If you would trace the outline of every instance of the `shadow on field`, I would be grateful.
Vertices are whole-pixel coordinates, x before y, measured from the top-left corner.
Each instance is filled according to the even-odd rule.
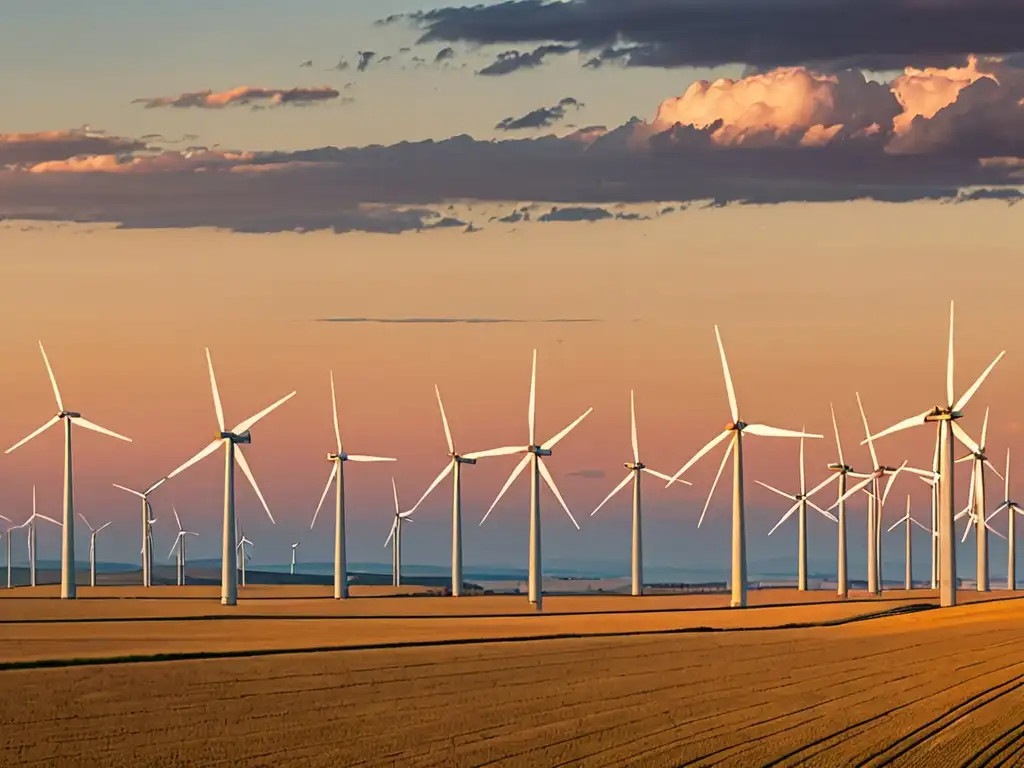
[[[724,633],[789,630],[834,627],[882,618],[933,610],[936,606],[929,604],[912,604],[866,614],[816,622],[796,622],[772,626],[752,627],[715,628],[706,626],[637,631],[578,633],[563,633],[497,638],[459,638],[419,641],[404,641],[335,646],[150,654],[87,658],[46,659],[0,662],[0,671],[157,662],[241,658],[332,652],[343,652],[413,648],[517,643],[559,640],[602,639],[702,633]],[[273,616],[264,619],[290,619],[295,617]]]

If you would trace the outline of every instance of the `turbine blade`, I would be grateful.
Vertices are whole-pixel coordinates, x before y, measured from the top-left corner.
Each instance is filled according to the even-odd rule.
[[[572,522],[578,531],[581,527],[573,516],[552,477],[544,461],[538,457],[538,466],[540,474]]]
[[[865,411],[863,407],[859,392],[857,392],[856,396],[866,435],[866,441],[868,445],[873,465],[873,469],[880,466],[872,440],[871,434],[866,417]]]
[[[994,474],[1001,480],[1005,480],[1003,476],[994,466],[987,458],[984,461],[984,465]]]
[[[982,452],[977,443],[975,443],[959,425],[956,421],[952,421],[951,426],[954,436],[969,450],[975,454]]]
[[[544,443],[541,447],[544,449],[550,449],[554,447],[588,416],[593,411],[592,407],[587,409],[583,414],[557,434]]]
[[[225,424],[223,410],[210,353],[209,348],[206,348],[206,355],[208,363],[208,369],[214,405],[219,428],[221,432],[225,431]]]
[[[1006,536],[997,530],[985,523],[985,526],[988,531],[995,535],[1000,539],[1007,540]]]
[[[809,507],[818,512],[827,518],[834,522],[838,523],[838,518],[828,511],[822,508],[815,503],[809,500],[810,499],[805,499]]]
[[[739,417],[738,406],[732,379],[719,329],[716,323],[714,327],[722,365],[729,403],[731,416],[733,423],[739,422]]]
[[[833,406],[830,401],[830,408],[836,441],[836,445],[839,457],[839,463],[845,467],[845,460],[843,454],[839,432]]]
[[[164,477],[159,480],[154,484],[149,487],[144,493],[145,496],[147,496],[161,486],[166,482],[168,478]]]
[[[530,454],[526,454],[516,466],[510,475],[494,501],[482,519],[479,525],[482,526],[493,510],[511,485],[526,467],[530,460]]]
[[[986,518],[986,523],[993,518],[1003,510],[1008,508],[1009,506],[1008,502],[1005,501],[1000,505]]]
[[[823,435],[807,433],[800,431],[782,429],[761,424],[752,424],[745,426],[743,432],[757,436],[798,438],[811,438],[820,439]]]
[[[907,466],[902,471],[914,474],[924,479],[930,483],[936,476],[930,471]]]
[[[735,448],[735,435],[724,455],[718,471],[710,490],[700,517],[698,523],[698,529],[701,526],[714,493],[725,466],[730,456]]]
[[[897,521],[891,526],[887,530],[887,532],[891,532],[900,525],[908,520],[908,516],[905,516]]]
[[[96,530],[96,534],[97,533],[101,531],[107,527],[112,524],[112,521],[108,521],[107,523],[103,524],[100,528]]]
[[[452,472],[455,465],[455,460],[450,460],[442,471],[435,479],[410,510],[410,513],[415,511],[420,505],[439,484]]]
[[[172,503],[172,510],[179,532],[183,530],[180,520],[179,516],[174,505]]]
[[[359,463],[388,462],[398,461],[396,458],[382,457],[362,455],[346,455],[347,460]]]
[[[931,532],[929,528],[915,519],[911,517],[910,522],[927,532]]]
[[[796,503],[792,505],[789,509],[769,532],[769,536],[773,534],[775,530],[779,528],[799,507],[800,503],[798,500]]]
[[[133,442],[130,438],[119,434],[103,427],[82,417],[72,418],[73,424],[84,427],[90,430],[127,442]]]
[[[238,464],[255,492],[267,514],[272,524],[276,524],[265,499],[258,486],[242,450],[240,446],[235,445],[235,456]]]
[[[837,508],[841,502],[847,500],[858,492],[865,489],[874,479],[873,475],[866,479],[851,488],[831,506],[827,509],[830,511]]]
[[[332,464],[332,469],[329,475],[328,481],[320,498],[310,525],[310,530],[312,530],[320,510],[335,478],[338,472],[339,461],[334,461]]]
[[[529,408],[528,418],[530,435],[530,444],[535,446],[535,415],[536,393],[536,371],[537,353],[535,348],[533,354]]]
[[[1004,488],[1004,499],[1008,500],[1010,497],[1010,449],[1008,446],[1007,451],[1005,467]]]
[[[221,446],[222,442],[219,438],[209,444],[197,454],[173,471],[167,475],[168,479],[175,477],[186,469],[197,463],[214,452]],[[143,495],[134,491],[130,491],[141,497]],[[123,490],[130,490],[126,488]]]
[[[800,476],[800,490],[801,494],[806,494],[805,460],[805,438],[801,436],[799,444]],[[804,427],[800,430],[804,432]]]
[[[78,513],[80,517],[89,529],[90,531],[94,531],[93,527],[91,525],[86,518],[83,513]]]
[[[337,451],[339,454],[343,452],[343,447],[340,432],[335,387],[333,376],[333,371],[330,371],[330,380],[332,403],[332,412],[333,424],[336,437]]]
[[[39,341],[39,347],[42,354],[49,378],[55,397],[56,403],[60,412],[64,412],[64,407],[57,383],[51,366],[42,343],[43,342]]]
[[[113,487],[123,490],[132,494],[140,498],[145,498],[145,494],[124,486],[114,483],[113,482]]]
[[[759,480],[755,480],[756,483],[778,495],[783,497],[791,501],[795,500],[795,496],[792,494],[786,493]]]
[[[595,514],[612,498],[629,483],[633,476],[633,469],[626,476],[605,498],[591,513],[591,517]]]
[[[510,446],[506,447],[468,453],[463,455],[464,458],[473,459],[477,459],[489,457],[510,455],[520,453],[525,450],[525,446]]]
[[[963,536],[960,543],[963,544],[966,540],[970,532],[975,525],[975,519],[973,514],[972,514],[965,528]]]
[[[398,499],[397,489],[394,477],[391,477],[391,482],[393,489],[394,502],[395,508],[395,512],[396,516],[400,516],[399,500]]]
[[[805,494],[805,498],[809,498],[833,482],[835,482],[840,475],[838,473],[831,475],[824,480]]]
[[[636,424],[634,391],[631,389],[630,395],[631,397],[631,438],[634,457],[634,463],[640,463],[639,455],[637,429]]]
[[[947,404],[952,404],[954,396],[954,303],[951,299],[950,304],[950,316],[948,346],[946,385],[947,395]]]
[[[960,411],[965,407],[987,377],[1001,359],[1005,354],[1005,350],[999,353],[993,361],[982,373],[974,383],[961,397],[953,406],[953,410]]]
[[[869,436],[867,440],[861,441],[861,445],[870,444],[874,441],[882,437],[916,426],[927,423],[924,419],[933,412],[930,408],[929,410],[917,415],[909,417],[889,427],[874,435]]]
[[[986,407],[981,434],[980,446],[984,449],[987,447],[987,431],[990,412],[990,407]]]
[[[670,483],[675,482],[692,486],[692,482],[680,479],[674,480],[669,476],[646,467],[642,471]]]
[[[389,534],[384,544],[384,548],[387,548],[391,541],[394,536],[398,522],[397,517],[393,521]]]
[[[179,532],[174,541],[169,551],[167,558],[169,560],[174,552],[174,551],[178,546],[181,539],[183,535],[183,532]]]
[[[720,433],[703,447],[678,471],[670,479],[666,488],[676,481],[691,467],[701,458],[709,452],[716,446],[732,434],[733,430],[726,430]]]
[[[34,516],[49,522],[59,527],[63,527],[62,523],[41,513],[34,513]]]
[[[893,483],[900,472],[904,470],[908,462],[904,461],[902,465],[895,470],[889,477],[881,499],[881,504],[883,508]]]
[[[60,420],[60,416],[54,416],[42,426],[6,450],[5,453],[9,454],[45,431],[55,424]]]
[[[235,426],[231,431],[236,434],[242,434],[248,430],[267,415],[292,398],[297,393],[293,391],[277,401],[255,415]]]
[[[435,383],[435,392],[441,415],[446,439],[449,452],[454,454],[455,450],[454,444],[449,425],[443,405],[438,386]]]

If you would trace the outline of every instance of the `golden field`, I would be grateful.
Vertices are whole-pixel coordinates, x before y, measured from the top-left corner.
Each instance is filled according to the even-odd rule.
[[[1024,645],[1020,641],[1024,602],[962,592],[964,606],[879,616],[880,612],[933,606],[935,594],[925,590],[838,602],[829,592],[751,591],[751,609],[729,610],[726,595],[546,597],[544,614],[535,614],[521,596],[450,598],[392,595],[393,589],[357,590],[349,601],[333,601],[323,588],[248,587],[234,609],[219,606],[215,587],[82,589],[75,603],[41,597],[49,587],[0,594],[0,765],[397,765],[609,766],[742,765],[1012,765],[1024,730]]]

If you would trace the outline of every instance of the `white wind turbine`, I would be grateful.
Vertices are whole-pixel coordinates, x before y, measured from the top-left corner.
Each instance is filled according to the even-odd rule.
[[[251,556],[246,550],[246,545],[251,547],[255,544],[245,536],[239,525],[240,536],[236,547],[240,556],[241,578],[241,586],[246,586],[246,565],[248,560],[251,560]]]
[[[251,443],[250,428],[295,395],[295,390],[253,416],[239,423],[229,431],[225,431],[224,415],[209,350],[206,353],[211,387],[219,430],[214,440],[193,457],[169,474],[166,478],[171,479],[214,452],[223,444],[225,451],[225,484],[222,544],[222,592],[221,601],[223,605],[235,605],[237,601],[237,569],[235,557],[236,551],[234,544],[235,518],[235,477],[234,470],[236,462],[248,480],[273,524],[274,519],[253,475],[240,446]]]
[[[185,586],[186,560],[186,538],[188,535],[199,536],[197,532],[185,530],[182,525],[178,514],[173,504],[172,509],[178,530],[176,537],[168,554],[168,560],[177,549],[176,568],[176,582],[178,586]]]
[[[912,577],[912,558],[911,535],[911,524],[916,525],[923,530],[927,532],[930,530],[911,516],[911,498],[909,493],[907,497],[906,512],[905,516],[897,521],[887,529],[890,533],[900,525],[905,523],[905,590],[909,591],[913,588]]]
[[[293,576],[295,572],[296,558],[296,552],[299,542],[291,543],[291,551],[290,574]]]
[[[1015,525],[1015,513],[1024,515],[1024,510],[1019,503],[1013,500],[1010,495],[1010,450],[1007,448],[1004,483],[1004,499],[999,506],[987,517],[986,523],[1005,509],[1008,515],[1008,526],[1007,533],[1008,549],[1007,572],[1007,590],[1015,591],[1016,583],[1015,548],[1016,544]]]
[[[455,445],[437,385],[435,385],[435,392],[441,415],[448,449],[449,461],[416,503],[408,512],[412,515],[430,494],[449,474],[453,474],[452,561],[452,597],[461,596],[463,583],[462,570],[463,555],[462,550],[461,479],[461,465],[475,465],[479,458],[504,455],[519,452],[519,448],[502,448],[461,454],[456,451]]]
[[[81,512],[79,516],[90,530],[90,546],[89,550],[90,566],[90,587],[96,587],[96,561],[95,557],[96,549],[96,539],[98,534],[104,529],[110,525],[112,521],[109,521],[95,530]]]
[[[142,503],[142,519],[141,523],[142,547],[142,571],[143,587],[152,587],[153,554],[152,549],[152,533],[151,526],[154,521],[151,517],[152,507],[149,501],[149,495],[167,481],[166,476],[150,486],[145,491],[140,491],[114,483],[114,487],[132,494],[141,499]]]
[[[733,485],[731,607],[745,607],[747,583],[742,442],[744,434],[773,437],[800,437],[821,438],[823,435],[809,434],[758,424],[749,424],[740,420],[736,396],[719,330],[716,324],[715,331],[718,344],[730,407],[731,421],[724,430],[701,449],[672,477],[669,484],[676,481],[692,466],[716,446],[727,439],[731,438],[698,523],[699,528],[730,454],[734,455]]]
[[[633,452],[633,462],[623,463],[629,471],[625,477],[592,512],[591,517],[632,480],[633,486],[632,570],[632,579],[631,592],[633,596],[643,595],[642,519],[641,514],[641,474],[645,472],[662,480],[671,481],[669,476],[652,470],[640,461],[639,454],[636,421],[634,391],[630,390],[631,412],[631,437]],[[689,485],[689,481],[680,481]]]
[[[575,527],[579,527],[557,487],[542,457],[550,457],[554,446],[570,433],[594,408],[590,408],[560,432],[541,445],[536,444],[535,412],[536,400],[536,348],[533,353],[529,409],[528,414],[529,442],[527,446],[510,447],[489,452],[490,455],[525,453],[514,469],[480,523],[481,527],[505,493],[527,466],[530,465],[530,550],[529,573],[529,599],[539,612],[542,608],[543,581],[541,558],[541,527],[539,494],[541,477],[563,508]]]
[[[6,541],[6,557],[7,579],[7,589],[12,588],[11,536],[13,530],[20,528],[22,526],[15,526],[11,525],[5,529]],[[13,523],[10,519],[4,516],[0,515],[0,519],[7,521],[9,523]]]
[[[957,581],[954,521],[954,500],[953,443],[954,436],[973,451],[977,448],[956,421],[963,416],[963,410],[1000,359],[1005,355],[1005,351],[1001,352],[970,387],[956,400],[954,393],[954,369],[953,338],[954,304],[950,301],[950,319],[946,382],[945,405],[937,405],[922,413],[903,420],[873,436],[871,440],[919,425],[938,421],[941,432],[940,467],[940,510],[939,514],[940,542],[940,606],[945,607],[955,606]]]
[[[848,534],[846,508],[847,477],[862,477],[849,465],[845,461],[833,405],[830,402],[830,408],[838,456],[838,462],[828,464],[826,468],[835,473],[834,478],[838,479],[838,499],[836,504],[829,508],[838,507],[838,540],[837,563],[837,595],[841,598],[848,597],[849,582],[848,573],[848,553],[847,538]]]
[[[401,586],[401,530],[404,522],[414,522],[411,518],[413,511],[400,512],[397,490],[394,477],[392,478],[395,512],[392,525],[384,546],[392,544],[393,564],[393,587]]]
[[[759,480],[754,481],[763,487],[783,497],[795,502],[770,531],[769,535],[773,534],[794,512],[798,512],[798,591],[804,591],[808,590],[807,577],[807,510],[808,506],[834,522],[838,522],[837,518],[811,501],[810,497],[824,488],[834,480],[836,476],[832,475],[808,492],[806,486],[804,451],[804,438],[800,438],[799,463],[800,491],[796,494],[787,493]]]
[[[64,458],[63,527],[61,593],[62,599],[74,599],[76,595],[75,572],[73,480],[72,459],[72,425],[76,424],[80,426],[131,443],[129,438],[102,427],[84,418],[81,413],[65,410],[55,377],[41,342],[38,343],[42,354],[58,408],[58,413],[42,426],[8,449],[6,453],[10,453],[59,422],[63,420],[65,441]]]
[[[954,462],[972,461],[972,502],[968,511],[975,530],[977,549],[976,585],[979,592],[989,592],[988,531],[985,486],[984,471],[986,467],[1002,480],[1003,478],[987,458],[987,431],[989,416],[989,408],[986,409],[982,427],[980,443],[974,448],[969,448],[969,453]],[[970,529],[969,524],[962,541],[965,541]],[[965,513],[961,512],[957,518]]]
[[[393,458],[361,455],[351,455],[345,452],[340,432],[333,374],[331,371],[330,375],[333,423],[337,444],[337,451],[327,453],[327,460],[332,462],[332,469],[310,525],[312,529],[331,485],[336,480],[334,578],[334,599],[343,599],[348,597],[346,540],[345,535],[345,507],[344,462],[348,461],[361,462],[386,462],[397,461]]]
[[[971,531],[975,529],[979,516],[983,519],[986,530],[1005,540],[1003,535],[989,525],[985,516],[985,506],[977,503],[976,491],[978,487],[975,470],[972,466],[972,471],[968,502],[967,506],[954,517],[954,522],[967,514],[968,520],[960,544],[966,541]],[[979,585],[978,591],[988,591],[982,590]]]
[[[37,554],[36,520],[41,519],[60,527],[61,523],[54,519],[37,512],[36,489],[33,485],[32,494],[32,513],[27,520],[15,528],[26,528],[29,569],[30,586],[35,587],[37,583],[36,552]]]

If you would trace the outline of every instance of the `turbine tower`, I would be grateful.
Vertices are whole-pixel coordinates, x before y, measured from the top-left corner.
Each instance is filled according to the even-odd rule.
[[[696,453],[672,478],[669,484],[676,481],[692,466],[716,446],[729,438],[731,443],[726,451],[698,524],[699,528],[730,454],[734,455],[733,476],[732,553],[731,584],[731,607],[744,607],[746,603],[747,580],[745,533],[743,466],[743,434],[773,437],[802,437],[819,438],[823,436],[776,428],[760,424],[748,424],[740,419],[737,401],[719,329],[716,324],[715,329],[730,408],[731,420],[722,432]]]
[[[152,507],[149,501],[149,495],[167,481],[165,476],[142,492],[114,483],[114,487],[132,494],[141,499],[142,503],[142,575],[144,587],[152,587],[153,556],[151,543],[152,541],[151,520]]]
[[[6,537],[6,557],[7,579],[7,589],[12,589],[12,584],[11,539],[12,531],[21,527],[12,525],[7,527],[5,531]],[[4,520],[10,523],[13,521],[4,516],[0,516]]]
[[[383,457],[347,454],[344,450],[340,432],[333,374],[330,372],[333,424],[336,437],[337,452],[329,452],[326,459],[332,463],[332,469],[310,525],[310,531],[315,524],[317,517],[332,483],[337,479],[336,490],[334,574],[334,599],[343,599],[348,597],[345,518],[344,461],[363,462],[391,462],[397,459]]]
[[[841,598],[848,597],[849,582],[848,573],[848,533],[846,507],[847,477],[861,477],[845,461],[833,405],[830,401],[830,408],[838,456],[838,462],[828,464],[826,468],[835,473],[834,478],[838,479],[838,498],[837,502],[838,512],[837,582],[837,595]]]
[[[990,526],[986,518],[984,506],[977,503],[976,492],[979,488],[975,470],[972,466],[971,483],[969,489],[969,497],[967,506],[954,517],[954,521],[958,520],[965,515],[969,515],[967,524],[960,542],[961,544],[966,541],[971,531],[976,529],[979,516],[984,522],[986,530],[1005,540],[1007,538]],[[978,591],[988,591],[981,589],[981,585],[977,584]],[[987,568],[984,573],[987,575]]]
[[[542,610],[543,583],[541,553],[540,482],[542,477],[578,531],[579,526],[558,489],[542,457],[552,456],[552,449],[592,412],[593,408],[589,408],[579,417],[556,435],[539,446],[536,442],[535,408],[536,404],[536,350],[534,348],[528,418],[529,444],[522,447],[511,447],[494,452],[521,453],[525,454],[512,472],[480,523],[481,527],[505,493],[527,466],[530,465],[530,550],[529,573],[529,599],[538,611]]]
[[[930,531],[927,527],[920,523],[911,516],[911,498],[908,493],[907,499],[906,512],[905,516],[897,521],[888,528],[888,532],[892,532],[900,525],[905,523],[905,590],[909,591],[913,589],[912,572],[911,524],[916,525],[926,532]]]
[[[392,477],[392,481],[395,510],[395,514],[389,534],[385,542],[385,548],[392,543],[393,587],[401,587],[401,530],[404,522],[415,522],[411,519],[412,511],[400,512],[398,497],[394,477]]]
[[[221,604],[234,606],[237,602],[237,572],[234,541],[235,517],[235,463],[241,468],[273,524],[274,519],[253,475],[240,446],[251,443],[250,428],[266,416],[295,395],[295,391],[283,397],[255,415],[239,423],[229,431],[225,431],[224,416],[209,349],[206,352],[211,387],[219,431],[214,440],[194,456],[169,474],[166,478],[171,479],[211,454],[223,445],[225,452],[225,484],[222,547],[222,585]]]
[[[290,571],[290,575],[294,576],[295,571],[296,559],[296,552],[299,542],[291,543],[291,552]]]
[[[662,480],[671,481],[670,477],[651,469],[640,460],[636,424],[634,391],[630,390],[631,416],[631,437],[633,452],[633,462],[623,463],[629,471],[625,477],[592,512],[591,517],[632,480],[633,486],[632,570],[632,596],[639,596],[643,594],[642,522],[641,513],[641,474],[645,472]],[[689,481],[680,481],[689,485]]]
[[[36,554],[37,550],[36,527],[36,520],[41,519],[60,527],[61,523],[54,519],[37,512],[36,489],[33,485],[32,494],[32,513],[27,520],[15,528],[26,528],[26,540],[28,553],[30,586],[37,586]]]
[[[112,521],[109,521],[95,530],[81,512],[79,516],[90,530],[90,547],[89,551],[90,565],[90,587],[96,587],[96,564],[95,555],[97,534],[110,525]]]
[[[810,497],[828,485],[835,479],[835,475],[829,477],[809,492],[806,488],[804,445],[805,439],[800,437],[799,454],[800,491],[796,494],[789,494],[759,480],[754,481],[760,485],[778,495],[795,502],[770,531],[769,535],[773,534],[794,512],[798,512],[798,591],[807,591],[807,527],[806,523],[808,506],[834,522],[838,522],[837,518],[811,501]]]
[[[55,377],[41,342],[38,343],[42,354],[58,408],[57,414],[39,428],[7,450],[8,454],[31,440],[59,422],[63,421],[65,441],[64,458],[63,527],[61,592],[61,599],[74,599],[76,595],[75,569],[73,484],[72,455],[72,424],[131,443],[129,438],[102,427],[86,419],[79,413],[65,409]]]
[[[1015,546],[1016,542],[1015,527],[1015,512],[1024,515],[1024,511],[1018,503],[1010,497],[1010,450],[1007,448],[1004,483],[1004,499],[1001,503],[988,517],[986,523],[1005,509],[1008,515],[1008,526],[1007,533],[1008,549],[1007,572],[1007,590],[1015,591],[1016,585]]]
[[[984,471],[986,467],[1002,480],[1004,479],[987,458],[987,431],[989,416],[989,408],[986,409],[982,427],[980,444],[967,445],[969,453],[955,461],[959,463],[967,461],[972,461],[972,481],[973,503],[970,515],[975,527],[977,550],[977,568],[976,583],[978,592],[989,592],[989,582],[988,531]]]
[[[955,607],[957,582],[954,531],[954,499],[953,440],[955,436],[967,445],[971,444],[966,434],[955,421],[963,416],[963,410],[1000,359],[1006,354],[1002,350],[971,386],[956,400],[954,393],[954,364],[953,345],[954,305],[951,300],[946,382],[945,405],[937,405],[922,413],[903,420],[873,436],[872,440],[922,424],[937,422],[941,431],[940,466],[940,502],[939,509],[940,545],[940,606],[945,607]]]
[[[504,455],[518,452],[520,448],[501,448],[463,454],[457,452],[438,388],[435,384],[435,392],[440,411],[448,449],[449,460],[444,468],[410,510],[410,514],[416,511],[421,504],[429,495],[449,474],[453,474],[452,561],[452,597],[461,596],[463,583],[462,568],[463,557],[462,548],[461,479],[461,466],[466,465],[474,465],[479,458]]]
[[[176,582],[178,586],[185,586],[186,560],[186,539],[187,535],[199,536],[199,534],[195,532],[185,530],[182,525],[178,514],[173,504],[172,509],[178,530],[176,537],[168,554],[168,560],[177,549],[176,568]]]

